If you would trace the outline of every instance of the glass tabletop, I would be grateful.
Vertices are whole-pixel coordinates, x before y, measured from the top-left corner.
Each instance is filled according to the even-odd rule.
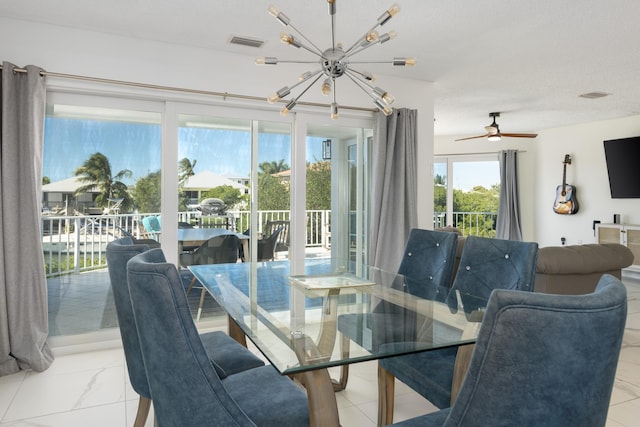
[[[429,287],[428,280],[419,282],[421,298],[412,293],[418,281],[374,268],[332,259],[307,259],[304,274],[290,275],[290,261],[202,265],[188,267],[244,333],[282,374],[288,374],[421,351],[475,342],[486,300],[453,292],[449,288]],[[346,351],[343,339],[349,340]]]

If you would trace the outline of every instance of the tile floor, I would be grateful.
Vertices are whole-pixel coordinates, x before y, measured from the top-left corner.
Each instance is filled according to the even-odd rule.
[[[73,427],[77,426],[116,427],[132,426],[138,398],[129,385],[122,348],[116,346],[102,350],[78,352],[78,347],[54,347],[56,359],[50,368],[42,373],[24,372],[0,378],[0,427]],[[628,320],[606,427],[636,427],[640,418],[640,281],[625,280],[629,293]],[[344,427],[374,426],[377,412],[376,362],[366,362],[351,366],[348,388],[337,394],[341,422]],[[434,410],[432,406],[405,386],[398,384],[396,388],[396,421],[408,418]],[[225,328],[222,323],[213,328]],[[146,424],[152,427],[152,420]]]

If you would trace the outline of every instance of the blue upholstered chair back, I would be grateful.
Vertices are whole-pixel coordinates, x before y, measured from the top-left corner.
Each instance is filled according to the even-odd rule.
[[[127,276],[127,262],[136,255],[137,255],[150,249],[146,244],[133,244],[132,237],[125,237],[108,243],[106,250],[106,257],[118,322],[130,380],[133,389],[140,395],[149,399],[151,397],[140,347],[138,334],[130,298]]]
[[[615,276],[603,275],[594,293],[583,295],[557,295],[497,290],[491,296],[465,380],[444,426],[527,426],[564,427],[569,426],[592,427],[605,425],[626,320],[627,302],[625,286]],[[437,425],[416,421],[415,425]]]
[[[140,335],[140,343],[159,426],[193,426],[216,425],[233,426],[254,425],[227,392],[211,363],[195,327],[177,269],[173,264],[167,263],[161,249],[153,249],[131,259],[128,264],[128,276],[132,303]]]
[[[478,237],[470,236],[466,238],[459,265],[452,287],[452,291],[449,295],[448,302],[450,306],[457,307],[456,291],[460,291],[465,311],[470,312],[477,308],[477,301],[465,299],[464,294],[473,295],[487,300],[494,289],[506,289],[532,292],[535,280],[536,266],[538,251],[538,244],[533,242],[526,242]]]
[[[410,232],[398,273],[405,276],[406,291],[414,295],[427,299],[432,299],[436,296],[429,291],[438,286],[448,287],[451,285],[455,262],[458,235],[455,233],[426,230],[413,228]]]

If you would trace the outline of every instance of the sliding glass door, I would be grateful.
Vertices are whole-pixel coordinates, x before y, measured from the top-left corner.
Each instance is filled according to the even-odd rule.
[[[454,226],[458,228],[466,235],[495,237],[495,229],[500,189],[500,178],[499,163],[496,154],[470,156],[455,156],[436,158],[434,162],[434,227]]]

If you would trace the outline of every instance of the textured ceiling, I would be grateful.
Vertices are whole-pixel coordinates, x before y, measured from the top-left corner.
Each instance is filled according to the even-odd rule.
[[[483,127],[490,123],[488,112],[503,112],[499,121],[502,132],[533,132],[553,127],[640,114],[640,50],[636,45],[640,39],[640,0],[548,0],[526,1],[500,0],[457,0],[453,1],[397,0],[402,10],[382,30],[397,30],[398,38],[358,56],[376,59],[415,55],[419,64],[413,68],[371,67],[372,72],[434,82],[435,92],[435,134],[440,135],[473,135],[485,133]],[[265,12],[272,4],[288,15],[295,26],[323,49],[330,45],[326,0],[234,0],[230,1],[198,0],[112,0],[108,1],[68,0],[0,1],[0,16],[237,53],[253,58],[260,55],[300,59],[302,54],[279,42],[278,36],[283,27]],[[358,38],[392,2],[376,0],[337,1],[337,39],[348,45]],[[228,44],[231,36],[251,37],[267,41],[261,49]],[[578,95],[595,91],[611,94],[603,99],[584,99]]]

